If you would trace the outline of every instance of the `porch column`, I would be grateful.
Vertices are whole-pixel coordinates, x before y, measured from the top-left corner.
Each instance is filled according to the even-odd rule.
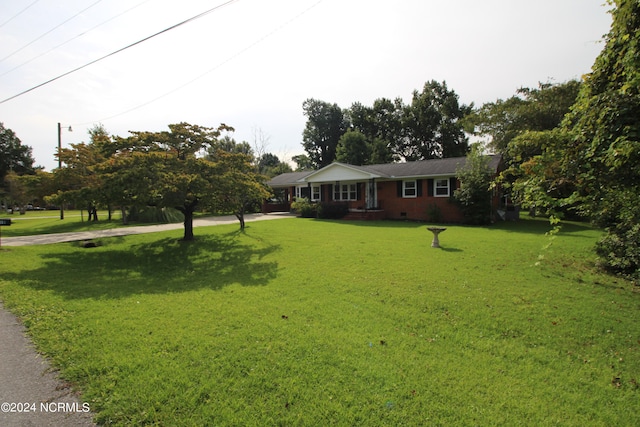
[[[366,203],[367,209],[371,209],[377,207],[377,194],[376,187],[375,178],[373,178],[369,180],[367,187],[366,199]]]

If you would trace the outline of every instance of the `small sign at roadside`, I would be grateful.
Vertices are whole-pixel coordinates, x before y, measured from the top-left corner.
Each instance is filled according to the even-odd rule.
[[[11,219],[1,219],[0,217],[0,230],[1,230],[1,226],[10,226],[11,224]],[[0,248],[1,246],[1,231],[0,232]]]

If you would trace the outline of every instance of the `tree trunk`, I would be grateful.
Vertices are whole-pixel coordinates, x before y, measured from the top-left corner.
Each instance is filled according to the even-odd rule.
[[[128,219],[126,211],[126,207],[125,206],[121,206],[121,211],[122,221],[123,225],[128,225]]]
[[[240,229],[244,231],[245,227],[245,222],[244,217],[245,209],[244,205],[243,205],[236,214],[235,214],[240,223]]]
[[[182,206],[176,208],[183,213],[184,217],[184,234],[183,241],[194,241],[193,224],[193,215],[195,211],[198,204],[198,199],[193,201]]]
[[[245,229],[244,213],[242,212],[238,212],[237,211],[236,216],[240,223],[240,229],[243,230]]]
[[[186,209],[183,211],[184,217],[184,234],[183,241],[190,241],[194,240],[193,225],[193,209]]]

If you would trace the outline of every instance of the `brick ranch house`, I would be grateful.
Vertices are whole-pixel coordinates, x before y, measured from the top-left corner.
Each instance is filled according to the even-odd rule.
[[[307,198],[314,202],[347,204],[349,209],[348,219],[405,219],[429,221],[436,205],[439,212],[442,222],[463,222],[463,216],[458,206],[450,200],[455,189],[459,188],[460,183],[455,176],[457,169],[463,167],[467,157],[450,158],[398,163],[358,166],[335,162],[319,170],[287,173],[275,177],[266,183],[279,195],[280,203],[267,202],[263,206],[263,213],[291,210],[291,202],[298,198]],[[490,172],[494,175],[498,173],[501,166],[501,157],[497,155],[489,155]],[[501,196],[494,191],[492,201],[495,212],[500,208]]]

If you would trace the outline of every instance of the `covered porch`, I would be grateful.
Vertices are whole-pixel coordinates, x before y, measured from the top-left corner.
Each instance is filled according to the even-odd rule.
[[[318,171],[313,172],[299,180],[301,186],[307,186],[311,201],[327,203],[346,203],[351,211],[365,211],[382,210],[378,198],[376,180],[382,176],[352,166],[336,162]]]

